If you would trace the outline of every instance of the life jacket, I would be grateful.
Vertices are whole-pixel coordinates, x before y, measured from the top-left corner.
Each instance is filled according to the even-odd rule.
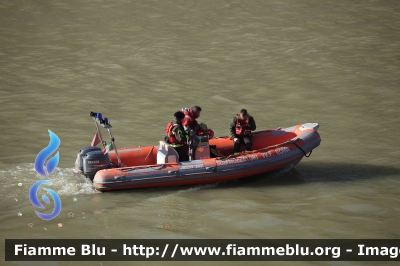
[[[185,114],[190,112],[190,108],[187,108],[185,107],[180,110],[180,111],[184,113],[185,115],[187,115]]]
[[[235,134],[238,135],[242,136],[247,135],[251,135],[251,130],[246,120],[243,120],[238,117],[238,115],[237,114],[236,119]]]
[[[197,125],[197,122],[192,110],[193,109],[187,108],[183,108],[182,107],[181,112],[183,112],[185,116],[182,122],[182,124],[185,128],[188,127],[192,129]]]
[[[183,144],[177,140],[179,139],[176,139],[175,135],[172,130],[176,126],[180,126],[174,121],[168,123],[165,129],[168,140],[168,143],[173,144]]]
[[[192,126],[194,118],[193,114],[189,111],[192,111],[188,108],[183,108],[182,107],[181,112],[183,112],[185,116],[182,122],[183,125],[186,126],[190,126],[188,127],[192,128]]]

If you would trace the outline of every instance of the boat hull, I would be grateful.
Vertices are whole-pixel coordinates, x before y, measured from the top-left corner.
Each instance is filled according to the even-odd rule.
[[[106,169],[98,171],[95,176],[93,182],[96,189],[102,191],[169,186],[191,185],[221,182],[247,177],[272,171],[297,164],[308,153],[320,145],[321,140],[317,130],[319,126],[314,122],[283,129],[263,131],[255,133],[253,139],[253,146],[255,150],[251,152],[245,152],[235,155],[176,163],[156,164],[157,147],[153,146],[147,147],[133,147],[117,150],[123,163],[135,166],[129,167]],[[216,145],[219,151],[225,155],[233,153],[233,141],[228,137],[220,137],[210,141],[210,145]],[[115,155],[110,154],[111,161],[116,160]],[[147,165],[137,164],[138,161],[144,161]]]

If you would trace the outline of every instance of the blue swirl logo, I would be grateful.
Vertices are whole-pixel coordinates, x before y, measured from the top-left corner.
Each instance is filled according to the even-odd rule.
[[[48,174],[47,175],[44,166],[45,160],[54,152],[56,151],[59,146],[61,142],[57,135],[52,132],[53,131],[48,130],[50,137],[50,141],[48,146],[40,151],[36,158],[35,163],[35,171],[43,176],[45,176],[52,173],[58,164],[59,160],[59,151],[53,157],[49,159],[46,166]],[[61,209],[61,201],[57,193],[50,189],[44,188],[51,196],[54,202],[54,211],[50,214],[45,214],[35,211],[35,212],[41,219],[46,220],[50,220],[56,217],[60,213]],[[37,192],[40,186],[44,184],[51,185],[51,182],[47,180],[42,180],[37,182],[30,188],[29,195],[30,200],[33,205],[38,208],[43,209],[45,208],[40,202],[37,196]],[[46,204],[50,204],[50,200],[46,195],[42,195],[42,199]]]
[[[34,212],[42,219],[45,220],[50,220],[54,218],[60,213],[61,209],[61,201],[57,193],[50,189],[46,188],[44,188],[51,196],[53,198],[54,204],[54,211],[50,214],[44,214],[37,211]],[[45,207],[40,203],[38,198],[37,196],[37,192],[39,188],[42,184],[46,184],[50,185],[52,183],[47,180],[42,180],[37,182],[31,187],[31,188],[29,192],[29,197],[32,204],[38,208],[44,209]],[[50,202],[49,198],[45,195],[42,195],[42,198],[45,203],[49,204]]]
[[[36,158],[35,163],[35,170],[40,174],[43,176],[47,176],[44,169],[44,163],[47,158],[55,151],[56,151],[60,144],[60,140],[57,135],[52,132],[53,131],[48,130],[50,137],[50,141],[48,146],[39,152],[39,153]],[[54,170],[58,164],[59,160],[59,152],[57,152],[55,156],[49,159],[47,163],[47,168],[48,174],[51,174]]]

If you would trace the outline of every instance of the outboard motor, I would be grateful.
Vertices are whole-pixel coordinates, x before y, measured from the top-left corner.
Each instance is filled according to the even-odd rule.
[[[95,150],[97,151],[92,151],[88,152],[84,157],[83,155],[83,174],[92,181],[93,181],[95,175],[99,170],[106,169],[111,167],[111,161],[108,155],[109,154],[105,154],[100,150]]]
[[[75,167],[79,170],[88,178],[93,181],[95,174],[100,170],[111,168],[114,164],[109,157],[108,153],[104,154],[101,148],[94,146],[89,146],[82,149],[78,152],[77,158],[75,163]],[[102,113],[90,112],[90,117],[95,121],[96,129],[96,138],[102,143],[104,148],[106,143],[103,139],[99,130],[99,126],[106,128],[109,134],[111,139],[111,143],[114,149],[118,162],[115,166],[121,167],[123,165],[118,154],[118,150],[115,144],[115,140],[111,133],[110,127],[112,127],[109,120],[105,116],[103,119]]]
[[[202,136],[194,135],[193,137],[196,143],[195,156],[194,160],[206,159],[210,158],[210,153],[209,140],[208,136]]]
[[[76,168],[82,172],[84,171],[83,168],[83,159],[86,155],[88,153],[92,151],[100,151],[102,150],[98,147],[94,146],[89,146],[81,149],[78,153],[77,158],[75,164],[75,168]]]

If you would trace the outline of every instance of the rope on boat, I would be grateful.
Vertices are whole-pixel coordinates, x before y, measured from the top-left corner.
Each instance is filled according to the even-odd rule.
[[[152,146],[151,150],[150,151],[143,161],[139,164],[138,163],[138,167],[140,165],[147,160],[147,159],[152,152],[155,146]]]
[[[303,152],[305,157],[310,157],[310,156],[312,152],[312,149],[307,156],[306,152],[300,147],[300,146],[295,143],[295,140],[290,141],[296,146]]]

